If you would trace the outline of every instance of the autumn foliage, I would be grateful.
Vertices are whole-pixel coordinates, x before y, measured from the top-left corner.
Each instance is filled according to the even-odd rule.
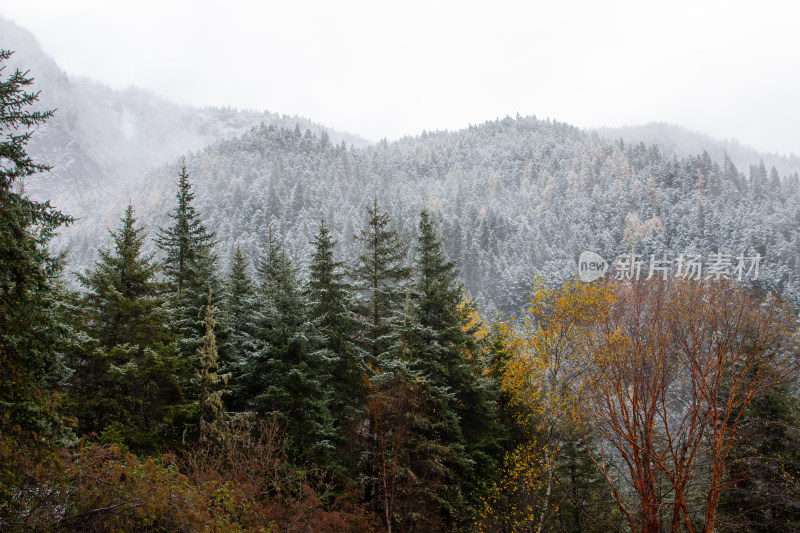
[[[621,518],[631,531],[713,531],[721,521],[716,512],[723,492],[738,481],[729,475],[728,467],[742,422],[751,404],[796,375],[797,327],[793,312],[771,296],[758,297],[736,283],[659,281],[622,284],[580,284],[572,281],[552,290],[538,284],[521,328],[509,339],[508,348],[512,354],[504,371],[503,385],[527,411],[532,423],[530,440],[508,455],[506,482],[511,487],[521,479],[529,479],[525,489],[537,497],[526,505],[527,515],[515,521],[542,531],[547,513],[556,511],[552,496],[561,451],[572,433],[592,436],[583,441],[583,450],[606,482]]]
[[[616,500],[632,530],[713,531],[717,523],[717,507],[721,493],[730,482],[726,476],[726,466],[743,414],[754,400],[794,373],[797,348],[796,326],[793,314],[772,297],[759,298],[737,285],[719,282],[702,284],[679,282],[624,285],[616,288],[616,301],[597,328],[593,346],[586,364],[586,409],[603,447],[593,458],[613,489]],[[607,451],[612,447],[625,468],[615,472],[608,467]],[[627,497],[621,487],[629,483],[635,490],[636,498]]]

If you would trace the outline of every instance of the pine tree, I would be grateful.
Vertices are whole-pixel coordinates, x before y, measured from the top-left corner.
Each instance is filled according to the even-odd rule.
[[[390,221],[388,214],[380,212],[376,197],[372,207],[366,207],[369,216],[368,228],[355,238],[362,243],[364,251],[359,257],[351,275],[356,289],[363,295],[359,302],[358,311],[363,318],[365,331],[363,343],[364,349],[374,362],[395,343],[392,337],[392,326],[402,315],[404,295],[404,286],[410,275],[411,269],[403,265],[407,248],[401,241],[396,231],[389,229]]]
[[[73,221],[46,203],[36,202],[14,190],[16,180],[50,169],[45,165],[33,162],[25,150],[34,129],[52,116],[52,111],[32,112],[27,109],[38,100],[38,94],[24,91],[34,80],[16,69],[9,77],[0,80],[0,363],[4,376],[0,392],[0,501],[6,501],[16,471],[15,454],[28,445],[39,447],[47,442],[57,443],[69,440],[72,435],[58,412],[59,397],[56,391],[60,382],[69,374],[58,348],[64,345],[68,331],[64,326],[57,301],[58,295],[57,277],[62,261],[49,255],[46,246],[56,229]],[[13,54],[9,51],[0,50],[0,75],[5,67],[1,65]]]
[[[256,270],[258,279],[263,287],[267,287],[275,284],[283,271],[283,249],[281,244],[277,242],[272,225],[270,225],[267,231],[267,237],[266,248],[260,258]]]
[[[227,282],[224,289],[222,327],[226,330],[224,336],[225,340],[220,353],[220,361],[234,373],[239,372],[235,369],[240,367],[253,348],[253,338],[248,328],[249,324],[256,309],[256,290],[252,280],[247,272],[247,261],[237,245]],[[229,397],[229,405],[232,410],[238,410],[246,408],[240,403],[236,403],[237,399],[241,397],[237,380],[232,380],[231,385],[232,393]]]
[[[226,286],[226,292],[225,296],[227,301],[226,305],[230,320],[237,325],[245,323],[252,307],[252,298],[255,292],[252,280],[247,272],[247,261],[241,251],[240,247],[237,245]]]
[[[742,420],[739,425],[741,434],[736,440],[726,463],[727,476],[730,484],[723,491],[718,511],[721,531],[770,532],[782,532],[797,531],[800,526],[800,433],[800,396],[794,387],[781,385],[757,397],[749,409],[742,414]]]
[[[329,460],[333,430],[333,421],[328,408],[329,397],[326,352],[320,348],[322,340],[313,323],[309,322],[307,304],[300,289],[295,269],[282,248],[275,242],[270,231],[268,246],[258,269],[261,285],[248,329],[253,339],[253,349],[245,358],[238,370],[237,383],[240,396],[237,400],[263,416],[274,416],[283,424],[291,441],[290,452],[294,460],[311,460],[324,464]]]
[[[311,243],[314,247],[306,291],[309,304],[309,318],[315,325],[324,340],[321,347],[327,350],[333,362],[330,370],[332,394],[331,412],[335,415],[337,428],[341,431],[362,413],[366,392],[363,377],[365,371],[363,352],[355,343],[354,339],[358,326],[358,321],[352,309],[352,289],[345,280],[344,263],[334,261],[334,250],[336,243],[331,236],[323,218],[320,224],[319,232]]]
[[[175,212],[169,215],[173,222],[169,228],[160,230],[156,243],[166,256],[163,262],[163,270],[171,291],[174,316],[174,332],[181,340],[181,353],[189,360],[194,360],[198,346],[198,339],[202,337],[203,329],[197,315],[197,311],[204,303],[209,289],[218,294],[218,281],[216,275],[216,258],[213,249],[215,235],[206,229],[192,205],[194,195],[185,163],[183,163],[179,175],[176,197],[178,202]]]
[[[68,443],[75,437],[61,414],[59,387],[69,374],[61,350],[73,339],[64,321],[58,278],[62,261],[49,255],[46,244],[57,229],[73,220],[48,204],[31,200],[22,193],[22,183],[16,181],[38,172],[49,170],[47,166],[33,162],[26,152],[26,146],[35,128],[52,116],[52,111],[32,112],[27,109],[38,100],[38,94],[24,91],[34,81],[18,70],[3,80],[4,63],[13,53],[0,49],[0,366],[3,376],[0,386],[0,523],[9,528],[15,523],[29,523],[26,518],[34,513],[26,503],[29,494],[40,493],[50,480],[36,478],[41,465],[51,463],[55,458],[52,447]]]
[[[5,80],[0,81],[0,130],[2,134],[0,147],[0,190],[9,192],[17,179],[26,177],[38,172],[49,171],[51,167],[33,161],[26,151],[26,146],[33,133],[32,128],[43,124],[53,116],[53,110],[43,111],[30,111],[26,109],[38,100],[39,92],[33,93],[25,92],[25,88],[33,84],[33,78],[26,78],[28,73],[16,70]],[[47,204],[37,203],[25,198],[25,202],[30,208],[38,206],[41,211],[38,217],[44,217],[48,210],[51,215],[56,215],[56,211],[44,209]],[[7,67],[1,63],[8,60],[14,52],[0,49],[0,74]]]
[[[71,400],[82,432],[98,432],[104,439],[120,441],[138,448],[151,448],[158,436],[164,436],[172,424],[170,419],[184,402],[178,379],[186,375],[187,367],[176,355],[173,340],[167,329],[168,315],[160,284],[155,279],[157,268],[152,256],[142,256],[145,238],[142,228],[137,228],[132,206],[128,205],[121,222],[120,231],[112,232],[113,249],[100,251],[100,260],[93,269],[77,277],[86,290],[81,299],[81,328],[88,336],[74,355],[75,374],[71,380]]]
[[[461,501],[459,486],[454,481],[453,467],[461,450],[442,439],[442,435],[457,424],[446,404],[451,398],[450,391],[430,380],[420,364],[423,330],[407,290],[402,318],[395,325],[396,342],[390,349],[382,353],[370,378],[367,412],[369,422],[368,441],[371,468],[366,472],[368,490],[376,492],[375,504],[390,532],[396,525],[400,530],[439,531],[452,529],[456,513],[452,503]]]
[[[87,330],[102,346],[107,347],[125,343],[147,346],[164,340],[164,323],[163,299],[158,296],[162,288],[155,278],[158,266],[153,260],[153,255],[143,256],[142,251],[145,239],[142,227],[137,228],[132,206],[128,205],[121,221],[123,225],[118,232],[110,232],[113,242],[113,250],[100,250],[96,267],[82,275],[78,273],[78,280],[87,291],[83,299],[83,308],[87,316]]]
[[[415,340],[419,367],[434,387],[449,394],[435,396],[437,413],[440,423],[435,436],[442,446],[451,447],[453,483],[461,489],[450,502],[454,520],[465,519],[465,499],[484,481],[496,473],[499,452],[499,428],[493,420],[492,405],[495,399],[490,384],[484,377],[484,366],[476,340],[478,323],[471,318],[477,316],[469,301],[465,299],[464,288],[458,280],[458,271],[454,262],[448,259],[427,211],[422,210],[420,217],[412,295],[419,328]]]

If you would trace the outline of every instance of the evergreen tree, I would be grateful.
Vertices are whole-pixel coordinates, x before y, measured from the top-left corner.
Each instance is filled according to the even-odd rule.
[[[454,388],[464,381],[464,373],[469,371],[463,361],[463,350],[476,351],[474,336],[476,326],[466,327],[469,321],[462,303],[464,296],[463,286],[458,279],[458,271],[455,263],[447,258],[443,249],[442,243],[435,230],[428,211],[424,210],[420,215],[418,242],[416,249],[415,272],[413,283],[413,292],[415,305],[420,322],[427,331],[424,342],[432,351],[431,356],[424,361],[432,378]]]
[[[464,296],[455,264],[447,259],[427,211],[421,214],[414,278],[407,290],[402,320],[393,322],[396,343],[377,357],[376,369],[370,380],[371,393],[369,401],[371,452],[376,469],[367,475],[376,479],[379,494],[388,490],[379,481],[385,476],[374,457],[388,438],[397,448],[392,456],[392,465],[397,472],[391,513],[386,512],[388,503],[383,504],[383,513],[389,527],[393,521],[403,529],[433,531],[446,530],[466,525],[471,515],[469,498],[479,496],[476,491],[481,484],[497,477],[497,460],[501,454],[498,429],[493,420],[493,396],[490,383],[484,380],[484,370],[475,338],[477,328],[476,313]],[[394,411],[397,402],[412,406],[404,416]],[[377,457],[382,460],[386,454],[378,453]]]
[[[57,387],[69,375],[58,348],[64,344],[68,330],[64,327],[57,302],[58,290],[56,277],[60,270],[60,261],[48,254],[46,244],[58,228],[72,220],[46,203],[36,202],[13,189],[18,179],[50,169],[44,165],[33,162],[26,152],[26,145],[35,128],[52,116],[52,111],[32,112],[27,109],[38,99],[38,94],[24,91],[34,80],[17,70],[5,79],[0,77],[0,366],[4,375],[0,393],[0,519],[20,500],[10,496],[28,473],[24,471],[24,461],[20,461],[26,450],[40,450],[48,443],[62,443],[71,439],[71,432],[60,415]],[[5,67],[1,64],[10,58],[12,52],[0,49],[0,75]]]
[[[227,302],[226,306],[229,318],[233,324],[240,325],[245,323],[249,315],[252,308],[252,299],[255,293],[255,289],[252,280],[247,272],[247,261],[243,255],[239,246],[237,245],[226,286],[226,290],[225,297]]]
[[[284,257],[282,245],[277,240],[273,232],[273,227],[271,224],[267,231],[267,238],[266,247],[260,259],[256,270],[258,279],[261,284],[262,288],[274,285],[278,280],[283,270],[283,261]]]
[[[181,340],[181,352],[189,361],[195,357],[198,346],[198,340],[204,333],[196,311],[204,304],[209,289],[218,294],[218,281],[216,277],[216,258],[213,249],[215,235],[206,229],[192,205],[194,196],[185,163],[183,163],[179,175],[176,196],[178,204],[174,212],[169,215],[172,220],[172,225],[166,229],[162,228],[156,241],[158,246],[166,255],[162,266],[171,292],[174,317],[173,330]]]
[[[453,482],[460,490],[450,502],[451,510],[456,512],[455,520],[466,518],[465,501],[459,501],[473,493],[479,485],[496,475],[500,453],[499,440],[499,427],[494,423],[493,410],[494,396],[490,382],[485,379],[484,365],[475,339],[479,324],[474,318],[478,315],[465,297],[463,287],[458,280],[458,270],[454,262],[448,259],[427,211],[423,210],[420,215],[419,229],[412,296],[419,327],[415,340],[419,367],[433,386],[443,391],[447,391],[447,395],[431,396],[437,400],[436,411],[440,423],[435,437],[443,445],[451,448]]]
[[[328,382],[326,352],[320,349],[321,339],[313,323],[309,322],[307,305],[296,277],[296,272],[285,252],[274,240],[270,232],[269,242],[258,269],[261,285],[248,329],[253,338],[253,349],[242,362],[238,370],[239,401],[262,415],[277,417],[285,427],[291,441],[290,451],[294,460],[313,460],[324,464],[329,460],[333,423],[328,407],[329,393],[325,386]]]
[[[224,288],[222,326],[226,331],[224,336],[225,340],[220,355],[220,361],[235,373],[253,348],[253,339],[248,329],[249,324],[256,309],[256,290],[252,280],[247,272],[247,261],[237,245],[229,275]],[[246,407],[235,401],[242,396],[238,390],[238,381],[234,379],[231,383],[232,392],[229,403],[232,410],[240,410]]]
[[[164,326],[163,299],[158,296],[163,290],[155,278],[157,267],[152,255],[142,256],[142,250],[145,239],[142,227],[137,228],[132,206],[128,205],[121,221],[123,225],[118,232],[110,232],[114,249],[98,251],[100,258],[94,269],[76,277],[87,291],[82,302],[87,321],[86,329],[102,346],[107,347],[125,343],[146,346],[164,340]]]
[[[108,440],[119,440],[139,448],[149,448],[158,436],[164,436],[176,411],[184,402],[178,378],[186,375],[187,367],[176,357],[174,344],[166,326],[168,316],[160,285],[155,278],[157,267],[151,256],[141,255],[145,238],[142,228],[137,228],[132,206],[128,205],[122,220],[122,226],[118,232],[111,232],[114,248],[102,251],[95,268],[77,277],[86,290],[81,299],[81,329],[88,335],[75,355],[75,374],[71,381],[72,400],[81,432],[96,432]]]
[[[209,290],[207,306],[200,312],[204,315],[203,324],[205,330],[202,347],[198,350],[198,356],[200,367],[196,375],[199,390],[198,403],[200,413],[199,430],[199,439],[201,443],[209,439],[218,439],[224,434],[225,416],[222,397],[230,391],[220,388],[226,385],[230,375],[218,373],[221,369],[219,364],[214,331],[216,324],[215,309],[212,305],[212,294]]]
[[[353,341],[359,324],[352,308],[352,289],[344,278],[344,263],[334,261],[334,250],[336,243],[331,236],[323,218],[320,224],[319,232],[311,243],[314,247],[306,291],[309,304],[309,319],[314,322],[319,333],[323,338],[322,348],[326,349],[333,361],[330,371],[332,392],[331,411],[336,419],[337,428],[341,431],[362,413],[366,392],[363,377],[365,371],[363,352]]]
[[[407,249],[400,239],[396,231],[389,229],[390,221],[388,214],[380,212],[376,197],[371,207],[366,207],[369,216],[368,228],[355,237],[365,249],[352,272],[355,287],[362,295],[357,310],[363,318],[365,331],[362,343],[366,352],[375,361],[393,345],[392,329],[402,315],[404,288],[412,270],[403,264]]]
[[[739,426],[740,436],[736,441],[726,463],[727,474],[730,484],[723,491],[719,507],[720,531],[772,532],[797,531],[800,526],[800,422],[800,399],[791,386],[782,385],[759,396],[742,416]]]
[[[497,393],[495,400],[494,417],[500,427],[499,438],[498,442],[502,450],[503,455],[513,452],[518,446],[529,439],[529,423],[533,415],[531,408],[519,402],[514,401],[512,392],[503,387],[504,376],[508,371],[508,364],[512,357],[511,349],[515,339],[511,325],[513,321],[506,322],[501,314],[497,314],[491,323],[487,334],[483,341],[483,349],[487,354],[488,377],[491,381],[491,386]]]
[[[376,511],[383,519],[387,530],[440,531],[452,528],[454,514],[451,502],[458,500],[459,487],[454,484],[451,466],[455,461],[455,448],[443,443],[439,436],[452,421],[441,416],[442,399],[449,398],[448,391],[430,381],[418,367],[421,327],[407,293],[402,319],[396,325],[396,342],[388,351],[384,352],[370,377],[367,403],[369,460],[365,474],[367,499],[372,501]]]

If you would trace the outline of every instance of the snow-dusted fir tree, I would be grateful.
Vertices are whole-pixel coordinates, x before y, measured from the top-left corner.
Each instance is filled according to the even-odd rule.
[[[170,214],[171,225],[160,230],[156,243],[165,254],[163,262],[163,270],[169,286],[174,315],[174,331],[181,339],[181,353],[188,358],[194,358],[203,330],[198,314],[210,289],[216,296],[219,283],[216,276],[216,256],[213,249],[215,235],[206,229],[193,205],[194,195],[185,163],[183,163],[179,172],[176,195],[177,205],[174,212]]]
[[[410,268],[404,265],[407,249],[406,245],[402,242],[396,230],[391,229],[389,215],[381,211],[375,198],[371,207],[367,207],[368,227],[356,236],[363,250],[351,275],[359,295],[357,312],[363,317],[362,326],[365,330],[362,343],[365,351],[375,361],[394,344],[393,327],[402,316],[405,287],[411,272]]]
[[[258,267],[260,286],[257,292],[256,305],[247,329],[253,340],[253,350],[247,353],[238,368],[236,378],[237,401],[263,416],[276,416],[291,437],[290,451],[294,459],[303,460],[326,461],[332,450],[333,422],[328,406],[329,361],[324,359],[327,352],[321,348],[321,338],[313,323],[309,319],[307,305],[297,278],[296,270],[283,249],[275,240],[270,232],[267,248]]]
[[[448,428],[458,424],[452,418],[452,412],[442,412],[441,408],[450,396],[448,390],[430,381],[419,365],[419,351],[422,329],[407,290],[402,314],[393,324],[395,342],[389,349],[382,353],[370,374],[366,411],[368,422],[367,429],[364,433],[368,460],[363,476],[366,490],[376,510],[383,518],[388,531],[402,530],[436,531],[448,530],[458,520],[453,514],[455,503],[461,512],[463,500],[453,469],[459,449],[444,441],[441,436]]]
[[[327,351],[330,362],[327,372],[330,376],[331,403],[330,407],[343,448],[352,449],[354,423],[359,423],[362,416],[366,392],[364,380],[366,369],[363,350],[355,341],[359,325],[357,317],[353,310],[353,290],[345,278],[345,264],[334,259],[334,250],[336,245],[323,219],[320,223],[319,230],[311,244],[314,248],[305,291],[309,306],[309,318],[314,324],[322,339],[321,348]]]
[[[122,218],[120,230],[110,232],[112,239],[112,249],[99,251],[99,259],[94,268],[78,276],[78,280],[86,290],[83,296],[83,308],[87,315],[87,331],[103,346],[112,346],[118,344],[130,344],[144,347],[164,339],[165,331],[164,299],[160,296],[163,287],[156,280],[157,264],[151,255],[143,255],[142,250],[146,239],[143,227],[137,227],[132,205],[128,205]]]
[[[0,366],[6,379],[0,387],[0,447],[10,451],[21,450],[24,444],[38,445],[44,439],[62,440],[71,434],[57,410],[59,397],[54,393],[58,383],[69,375],[57,348],[63,343],[65,331],[56,304],[57,286],[55,276],[60,270],[59,261],[48,254],[47,243],[59,227],[72,220],[48,204],[34,201],[15,189],[21,178],[50,169],[45,165],[34,162],[25,150],[34,129],[52,116],[52,112],[31,111],[30,107],[37,101],[39,94],[25,91],[34,82],[18,69],[6,76],[3,65],[13,53],[0,48],[0,173]],[[5,502],[19,501],[18,494],[10,495],[17,467],[14,463],[15,452],[0,456],[0,499]]]
[[[111,249],[101,251],[97,265],[77,278],[86,290],[80,298],[82,314],[79,318],[79,328],[88,335],[74,355],[73,365],[75,373],[70,381],[72,402],[78,414],[79,428],[82,433],[95,432],[139,449],[147,448],[167,430],[169,414],[182,402],[181,377],[188,378],[188,364],[177,355],[168,327],[169,315],[161,285],[155,279],[157,266],[152,257],[142,253],[145,237],[142,228],[136,226],[133,208],[129,204],[121,221],[120,230],[111,233],[113,243]]]
[[[466,509],[466,499],[496,471],[499,448],[497,441],[498,430],[493,419],[492,405],[493,395],[487,382],[475,336],[478,328],[475,311],[466,298],[456,264],[448,258],[427,209],[420,214],[413,279],[410,291],[417,327],[406,343],[416,356],[415,364],[431,385],[429,399],[436,413],[437,425],[429,438],[436,441],[442,449],[448,449],[449,461],[444,463],[451,469],[447,486],[459,488],[447,492],[449,512],[454,513],[453,519],[465,518],[457,516],[458,509]]]
[[[228,276],[224,286],[224,292],[222,302],[222,317],[220,321],[220,327],[225,329],[225,341],[220,350],[220,361],[235,373],[235,369],[242,364],[246,357],[253,349],[253,339],[248,327],[256,308],[256,289],[247,271],[248,263],[239,246],[237,246]],[[246,407],[235,403],[236,398],[241,396],[234,391],[239,384],[234,380],[231,384],[233,393],[228,399],[232,409],[242,409]]]

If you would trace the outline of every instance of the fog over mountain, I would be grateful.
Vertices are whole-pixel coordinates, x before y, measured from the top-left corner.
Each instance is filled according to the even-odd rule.
[[[0,46],[15,51],[7,68],[28,70],[35,79],[34,90],[41,91],[39,109],[56,109],[54,117],[38,130],[30,144],[31,152],[54,167],[51,172],[29,180],[26,184],[28,192],[35,196],[57,195],[63,208],[83,209],[82,203],[72,198],[88,190],[140,179],[146,169],[176,158],[189,151],[199,149],[219,139],[237,136],[263,122],[292,128],[297,124],[318,133],[324,128],[308,119],[264,111],[240,110],[229,108],[196,108],[167,101],[146,90],[134,87],[116,91],[101,83],[84,77],[73,77],[62,71],[54,61],[43,52],[36,39],[30,32],[0,17]],[[350,144],[365,145],[369,143],[358,136],[328,130],[328,134],[337,141],[344,140]]]
[[[706,152],[716,161],[722,161],[726,154],[736,166],[743,169],[763,160],[767,168],[775,167],[782,176],[800,172],[800,157],[794,154],[787,157],[776,153],[761,153],[732,139],[721,140],[689,130],[677,125],[662,123],[649,123],[644,125],[612,128],[598,128],[594,130],[602,137],[612,141],[623,138],[627,143],[651,145],[655,144],[666,154],[674,154],[681,158]]]
[[[800,288],[798,160],[754,152],[733,141],[721,142],[663,123],[587,132],[561,122],[530,117],[508,117],[454,131],[425,132],[390,143],[371,144],[357,135],[336,132],[306,119],[265,112],[215,108],[198,109],[169,102],[138,88],[116,91],[90,79],[70,77],[44,54],[30,33],[0,18],[1,47],[16,50],[13,60],[36,78],[43,109],[57,108],[55,117],[36,132],[29,150],[36,160],[53,165],[52,172],[28,179],[25,189],[36,198],[49,198],[66,212],[79,218],[52,246],[69,251],[70,270],[82,270],[93,263],[129,201],[152,237],[173,207],[177,167],[185,160],[196,194],[198,211],[218,237],[217,252],[224,268],[238,243],[253,263],[263,249],[266,231],[271,225],[299,265],[307,263],[310,241],[324,216],[339,242],[340,259],[351,260],[358,252],[352,236],[365,225],[365,205],[376,196],[409,243],[414,235],[419,210],[426,206],[433,212],[449,254],[459,260],[466,287],[484,310],[518,311],[525,301],[535,275],[553,281],[576,274],[575,259],[583,250],[595,250],[608,260],[627,252],[676,256],[686,253],[764,256],[759,284],[796,299]]]

